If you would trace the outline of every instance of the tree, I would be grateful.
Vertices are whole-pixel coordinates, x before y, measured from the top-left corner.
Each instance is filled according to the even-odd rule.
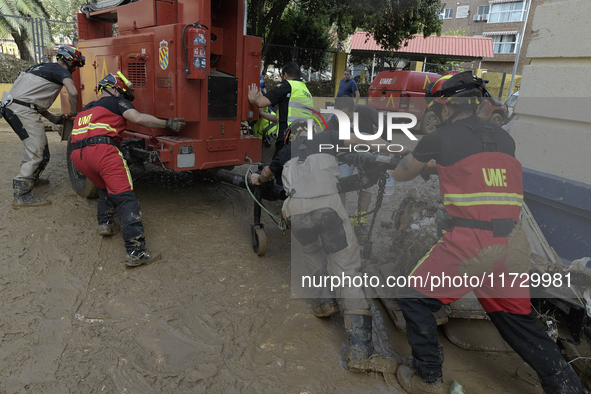
[[[33,35],[34,37],[32,18],[39,18],[48,19],[49,16],[40,0],[0,0],[0,14],[5,15],[0,17],[0,35],[5,38],[8,34],[12,35],[19,50],[21,59],[29,61],[35,60],[27,43]],[[41,27],[49,31],[46,20]]]
[[[399,48],[405,40],[411,38],[413,34],[421,33],[427,36],[433,34],[439,34],[442,22],[438,17],[442,7],[441,0],[292,0],[250,0],[248,14],[248,33],[262,37],[265,44],[274,44],[279,31],[285,27],[284,10],[296,9],[311,16],[326,31],[333,30],[341,41],[359,28],[370,33],[381,46],[388,50],[394,50]],[[263,57],[267,53],[264,48]]]
[[[364,23],[366,30],[372,34],[377,43],[381,45],[384,49],[393,50],[400,48],[405,40],[409,39],[416,33],[422,34],[426,37],[432,34],[440,34],[442,22],[439,18],[442,5],[440,0],[378,0],[380,12],[376,8],[374,13],[366,14]]]
[[[75,14],[80,11],[81,6],[88,2],[88,0],[46,0],[44,3],[49,14],[52,20],[64,22],[62,23],[52,23],[52,33],[56,40],[61,43],[75,43],[77,39],[75,26],[73,22],[75,22]]]
[[[330,35],[318,18],[313,17],[307,12],[297,7],[292,7],[284,13],[281,22],[281,29],[275,32],[273,39],[273,46],[267,46],[265,52],[265,61],[279,64],[283,64],[293,59],[297,59],[298,63],[303,67],[318,70],[325,68],[327,61],[327,57],[326,52],[331,48],[331,40]]]

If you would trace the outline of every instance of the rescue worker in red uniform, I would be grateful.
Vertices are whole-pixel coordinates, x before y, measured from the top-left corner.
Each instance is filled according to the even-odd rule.
[[[529,288],[518,285],[511,286],[509,281],[501,282],[500,278],[529,272],[530,247],[519,220],[523,197],[522,172],[520,163],[514,156],[515,142],[504,129],[489,123],[484,123],[475,115],[483,102],[484,82],[468,71],[453,75],[442,76],[426,93],[430,106],[443,122],[440,128],[422,138],[412,153],[404,158],[394,171],[393,176],[395,181],[404,181],[434,172],[435,167],[430,160],[436,160],[436,171],[439,175],[441,195],[447,212],[451,217],[447,222],[441,239],[418,263],[409,276],[424,280],[410,281],[411,286],[400,290],[397,298],[407,324],[407,338],[412,349],[413,367],[401,366],[396,373],[399,383],[409,393],[443,393],[442,373],[443,349],[438,340],[437,324],[433,312],[473,291],[503,338],[536,372],[546,393],[584,393],[580,380],[569,364],[565,362],[557,345],[542,328],[531,312]],[[457,280],[444,283],[439,281],[446,276]],[[465,276],[482,281],[458,281]]]
[[[99,196],[97,214],[100,235],[108,236],[113,234],[113,216],[116,211],[121,221],[123,237],[127,253],[125,265],[129,267],[137,266],[159,258],[154,256],[146,249],[142,216],[139,203],[133,191],[133,182],[126,162],[119,148],[122,138],[120,134],[127,128],[127,120],[148,128],[164,128],[178,133],[185,123],[183,118],[160,119],[148,114],[138,112],[131,102],[134,98],[130,83],[119,71],[118,76],[109,74],[98,83],[98,91],[102,93],[101,98],[86,105],[75,119],[71,142],[73,150],[70,157],[77,170],[83,174],[99,188]]]
[[[79,67],[83,67],[85,63],[85,58],[77,48],[71,45],[61,45],[56,53],[57,63],[45,63],[37,64],[20,73],[8,93],[4,91],[0,105],[0,113],[22,141],[24,146],[19,174],[13,180],[14,208],[43,206],[50,204],[49,200],[36,197],[32,194],[33,187],[49,183],[47,179],[40,178],[50,159],[48,142],[45,132],[43,117],[55,124],[62,124],[66,115],[54,115],[48,111],[64,86],[67,89],[70,113],[66,116],[73,118],[77,112],[78,94],[72,78],[72,73]]]

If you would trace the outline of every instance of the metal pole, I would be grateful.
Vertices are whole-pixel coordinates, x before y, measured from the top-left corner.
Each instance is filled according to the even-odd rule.
[[[517,45],[517,53],[516,58],[513,69],[511,81],[509,89],[508,96],[510,96],[513,92],[515,77],[518,65],[522,45],[520,44],[523,42],[529,13],[531,2],[533,0],[528,0],[527,7],[524,21],[520,39]],[[501,93],[500,95],[502,95],[502,91]]]
[[[504,86],[506,78],[507,73],[503,73],[502,82],[501,80],[500,90],[498,95],[498,99],[500,100],[502,99],[503,89],[504,91]]]
[[[243,30],[243,35],[247,35],[247,18],[248,4],[248,0],[244,0],[244,11]]]
[[[40,35],[41,35],[40,40],[40,58],[42,62],[45,60],[44,57],[44,49],[45,45],[44,44],[43,25],[42,23],[43,23],[40,19],[38,19]]]
[[[373,82],[374,76],[375,60],[375,53],[373,53],[372,66],[371,77],[371,81],[369,82]]]
[[[35,19],[33,18],[31,18],[32,30],[32,37],[33,55],[34,59],[33,59],[35,63],[38,63],[37,56],[36,44],[35,33]]]
[[[427,58],[425,55],[424,59],[422,71],[425,72],[426,66]]]

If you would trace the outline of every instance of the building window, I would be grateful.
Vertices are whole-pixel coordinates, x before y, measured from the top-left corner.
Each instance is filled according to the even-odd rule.
[[[517,35],[503,35],[493,36],[493,50],[495,54],[511,54],[515,53],[517,41]]]
[[[492,4],[490,10],[490,14],[488,18],[489,23],[516,22],[522,21],[524,13],[524,4],[523,0],[518,2],[504,3],[496,4]]]
[[[479,5],[477,11],[477,15],[488,15],[489,13],[489,5]]]
[[[453,15],[453,8],[447,8],[442,10],[439,16],[439,19],[452,19]]]

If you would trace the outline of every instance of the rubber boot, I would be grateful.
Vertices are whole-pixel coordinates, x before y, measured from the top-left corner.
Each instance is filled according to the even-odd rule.
[[[410,394],[439,393],[443,393],[444,391],[442,378],[432,382],[427,382],[419,376],[416,369],[403,365],[398,368],[397,375],[398,382],[405,391]]]
[[[147,249],[143,250],[133,251],[127,254],[127,257],[124,263],[127,267],[136,267],[141,265],[150,263],[161,259],[161,254],[154,254],[150,253]]]
[[[37,198],[31,193],[32,187],[27,181],[19,180],[13,180],[13,197],[14,195],[13,208],[18,209],[24,207],[32,207],[43,206],[51,204],[49,200]]]
[[[346,331],[349,343],[349,350],[347,366],[350,371],[361,372],[369,372],[371,371],[395,374],[400,362],[378,354],[374,354],[372,343],[372,316],[359,314],[345,314],[344,317]]]
[[[316,317],[321,318],[329,317],[339,313],[340,312],[337,300],[334,298],[322,298],[320,299],[315,299],[315,304],[316,304],[313,308],[313,312]]]

